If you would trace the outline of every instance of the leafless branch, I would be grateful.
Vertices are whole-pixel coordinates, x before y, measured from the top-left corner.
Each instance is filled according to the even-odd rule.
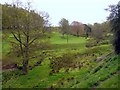
[[[25,46],[24,43],[21,42],[13,32],[11,32],[16,40],[20,43]]]
[[[32,40],[31,41],[29,44],[29,45],[33,43],[38,37],[36,37]]]

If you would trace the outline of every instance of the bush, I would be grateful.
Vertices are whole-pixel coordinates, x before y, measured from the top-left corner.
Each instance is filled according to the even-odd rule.
[[[110,41],[108,40],[101,40],[101,41],[97,43],[95,39],[88,39],[88,43],[87,41],[86,46],[87,48],[97,46],[106,44],[110,44]]]
[[[108,40],[102,40],[100,43],[100,45],[109,44],[111,42]]]
[[[95,39],[88,39],[88,43],[87,41],[86,46],[87,48],[97,46],[97,43]]]
[[[70,67],[74,68],[75,65],[74,65],[73,61],[75,58],[74,54],[68,53],[66,55],[65,53],[62,57],[60,56],[61,57],[56,57],[51,60],[51,65],[50,65],[53,70],[51,71],[55,72],[59,71],[61,68],[69,68]]]

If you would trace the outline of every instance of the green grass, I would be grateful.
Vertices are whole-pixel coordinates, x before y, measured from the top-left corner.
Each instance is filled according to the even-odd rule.
[[[110,88],[117,87],[118,89],[119,85],[119,79],[120,75],[115,75],[113,76],[109,79],[105,81],[103,83],[99,83],[101,84],[97,87],[100,88]]]
[[[10,50],[10,46],[9,42],[7,42],[3,40],[2,43],[2,51],[3,55],[6,55]]]
[[[120,75],[116,74],[117,75],[112,76],[111,73],[117,71],[117,63],[119,58],[118,56],[118,59],[115,59],[117,57],[112,58],[109,58],[104,61],[99,62],[99,64],[96,64],[93,69],[89,69],[91,68],[89,66],[81,68],[80,70],[78,69],[74,70],[70,70],[69,73],[60,72],[52,75],[50,77],[48,74],[50,70],[49,64],[49,60],[46,60],[42,65],[35,68],[28,73],[28,75],[17,76],[16,78],[14,77],[9,80],[3,84],[3,87],[17,87],[21,88],[25,87],[30,88],[34,87],[43,88],[48,88],[52,86],[55,87],[59,87],[63,88],[63,87],[67,88],[71,87],[76,88],[88,88],[92,86],[96,83],[99,82],[97,87],[108,88],[117,88],[118,83],[118,77],[120,77]],[[94,74],[93,75],[94,68],[95,68],[100,64],[101,66],[101,63],[104,63],[102,67],[99,71]],[[108,66],[108,68],[105,68],[105,66]],[[74,79],[70,79],[72,77],[74,77]],[[65,84],[61,85],[61,82]],[[107,77],[111,76],[110,78]],[[106,62],[108,63],[105,63]],[[107,78],[109,79],[106,79]],[[68,80],[69,79],[69,82]]]
[[[67,44],[66,38],[62,38],[60,33],[56,32],[54,33],[52,33],[50,41],[52,45],[52,49],[58,49],[73,48],[77,48],[75,47],[80,48],[85,48],[85,44],[87,40],[86,39],[82,37],[78,37],[70,35],[69,36],[69,40]],[[3,33],[4,36],[7,34],[8,37],[3,38],[2,45],[2,49],[3,55],[7,55],[5,54],[8,53],[10,51],[11,47],[10,41],[15,41],[15,40],[12,35],[8,33],[9,34],[5,33],[6,34]]]
[[[50,41],[51,43],[47,49],[48,50],[53,50],[55,53],[57,49],[58,50],[60,51],[58,52],[57,50],[58,55],[60,53],[64,53],[64,52],[68,51],[68,48],[70,52],[71,50],[72,49],[81,49],[81,50],[85,49],[85,45],[86,41],[84,38],[80,37],[74,37],[76,36],[69,35],[70,39],[67,45],[66,41],[67,40],[60,37],[61,35],[60,33],[56,32],[57,33],[52,33]],[[5,32],[3,32],[3,36],[2,47],[2,54],[3,58],[2,56],[3,62],[7,63],[6,62],[9,60],[10,62],[14,62],[16,58],[18,60],[16,61],[21,61],[21,58],[16,57],[18,58],[15,57],[16,53],[14,54],[15,53],[7,54],[10,52],[12,48],[12,43],[11,45],[10,41],[15,41],[15,40],[12,34]],[[37,47],[36,46],[32,48],[36,48],[33,52],[32,50],[32,54],[31,55],[35,56],[39,55],[39,54],[42,50],[39,49],[39,45],[40,47],[39,43]],[[40,40],[36,40],[43,43],[43,42],[48,40],[45,39],[42,39],[42,42],[40,38]],[[36,61],[38,60],[31,60],[30,65]],[[43,44],[43,46],[47,46],[46,45],[50,43],[45,43],[45,45]],[[13,60],[13,61],[10,60],[14,59]]]
[[[15,41],[15,40],[12,34],[8,33],[10,32],[3,31],[2,34],[2,57],[4,58],[10,51],[12,47],[11,43],[9,42],[14,41]]]
[[[16,79],[14,75],[10,80],[9,80],[6,82],[7,83],[2,86],[5,87],[13,87],[14,85],[14,89],[16,87],[17,89],[17,87],[21,88],[19,87],[24,88],[25,87],[30,88],[34,86],[43,79],[49,76],[48,75],[48,74],[50,70],[48,63],[49,64],[47,60],[45,64],[44,62],[44,65],[40,66],[34,68],[33,70],[29,71],[29,74],[25,75],[17,76]],[[10,73],[12,73],[11,71]]]
[[[85,45],[87,41],[88,40],[83,37],[77,37],[72,35],[68,35],[68,42],[67,41],[67,36],[65,35],[64,34],[64,39],[61,34],[57,32],[53,32],[51,36],[50,41],[52,45],[52,49],[60,49],[58,50],[65,49],[85,49]]]
[[[15,88],[48,88],[52,87],[59,88],[88,88],[92,87],[96,85],[97,82],[98,86],[95,87],[105,88],[110,86],[110,88],[116,88],[118,80],[117,77],[120,77],[118,74],[112,75],[113,73],[118,71],[118,61],[120,60],[120,56],[117,56],[113,55],[99,62],[95,62],[95,60],[99,57],[100,57],[109,53],[113,50],[111,45],[105,45],[97,46],[90,48],[86,48],[85,46],[87,41],[85,38],[81,37],[77,37],[69,35],[69,39],[68,44],[66,38],[61,38],[61,34],[57,33],[52,33],[52,37],[50,38],[51,44],[52,44],[50,49],[43,50],[37,49],[32,53],[35,53],[35,57],[36,56],[40,55],[42,51],[46,52],[46,57],[39,67],[37,66],[31,70],[28,71],[30,72],[26,75],[21,75],[21,71],[15,70],[17,71],[7,71],[3,72],[3,88],[10,88],[8,87]],[[67,73],[65,72],[66,68],[61,68],[58,73],[55,73],[51,75],[49,75],[49,73],[52,69],[50,66],[51,60],[50,62],[49,58],[63,57],[64,54],[68,54],[73,55],[74,58],[73,63],[75,63],[77,65],[79,63],[83,65],[80,69],[78,67],[74,68],[71,67]],[[11,36],[6,39],[4,39],[2,45],[3,43],[4,47],[2,47],[4,55],[5,56],[10,51],[11,47],[8,41],[12,39],[12,36]],[[37,58],[33,58],[35,59],[30,60],[29,65],[33,66],[38,59],[39,61],[41,57],[40,56]],[[95,70],[99,68],[99,69],[96,73]],[[10,58],[13,59],[13,58],[14,57]],[[78,58],[75,57],[77,56]],[[101,65],[101,69],[100,67]]]
[[[65,73],[64,70],[59,70],[61,71],[57,73],[52,75],[49,75],[49,73],[51,69],[49,66],[50,62],[46,57],[45,61],[40,65],[42,66],[35,67],[32,71],[31,69],[27,75],[20,75],[20,77],[18,73],[18,75],[12,75],[13,74],[15,74],[15,72],[11,72],[8,73],[8,74],[10,77],[6,82],[3,83],[3,87],[11,87],[18,88],[16,87],[23,88],[23,87],[30,88],[34,88],[32,87],[39,88],[48,88],[52,86],[52,87],[69,88],[69,87],[74,88],[88,88],[95,84],[96,83],[102,80],[105,80],[109,75],[110,77],[111,73],[117,71],[117,65],[119,57],[112,57],[114,58],[109,58],[97,63],[92,60],[89,57],[87,60],[88,63],[89,61],[89,65],[85,64],[81,69],[75,68],[77,69],[70,69],[68,73]],[[93,73],[96,68],[100,66],[101,64],[102,66],[102,68],[98,71],[99,72]],[[101,51],[103,50],[102,47],[105,48],[107,48],[107,46],[101,46],[99,52],[101,49]],[[103,82],[104,83],[108,80],[101,82],[100,83],[101,86]],[[79,62],[86,61],[86,59],[81,60],[83,61],[79,60],[81,61]],[[115,82],[117,82],[115,78],[114,81]],[[99,49],[97,46],[96,50]],[[104,68],[107,66],[108,66],[108,68]],[[4,77],[5,75],[6,73],[3,74]],[[71,79],[70,78],[74,77],[75,78]],[[107,87],[107,85],[103,87]],[[114,86],[111,88],[115,87],[117,86]],[[12,73],[10,76],[10,73]],[[60,84],[63,83],[63,85]],[[7,76],[5,77],[9,77]],[[69,82],[68,80],[69,79]]]
[[[67,35],[64,36],[64,38],[61,36],[62,35],[56,32],[52,33],[52,35],[51,40],[52,44],[78,44],[85,43],[86,41],[86,39],[82,37],[78,37],[70,35],[68,35],[68,43],[67,42]]]

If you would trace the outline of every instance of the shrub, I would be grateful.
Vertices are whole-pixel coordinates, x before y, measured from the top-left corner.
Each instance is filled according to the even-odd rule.
[[[74,68],[75,67],[75,63],[74,65],[73,60],[75,59],[75,55],[70,53],[66,53],[68,54],[64,54],[61,58],[61,55],[60,57],[56,57],[51,60],[51,65],[50,65],[53,70],[51,71],[55,70],[53,71],[56,72],[60,70],[62,68],[67,68],[71,67]]]

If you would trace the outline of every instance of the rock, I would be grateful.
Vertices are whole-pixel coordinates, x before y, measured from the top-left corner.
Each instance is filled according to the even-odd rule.
[[[103,66],[101,66],[97,67],[94,71],[94,73],[98,72],[102,67]]]
[[[69,82],[70,80],[68,77],[67,81]]]
[[[17,66],[17,69],[22,70],[24,68],[21,66]]]
[[[32,70],[34,68],[31,66],[29,66],[29,70]]]
[[[64,71],[67,73],[68,73],[69,69],[69,68]]]
[[[37,66],[41,64],[41,61],[40,61],[36,62],[37,63],[33,66]]]
[[[80,83],[78,82],[80,81],[76,81],[76,84]]]
[[[50,72],[49,75],[52,75],[54,73]]]
[[[48,90],[53,90],[53,86],[52,84]]]
[[[92,56],[95,56],[93,53]]]
[[[49,75],[51,75],[56,72],[53,70],[51,71],[50,71]]]
[[[75,79],[73,78],[75,77],[71,77],[71,80]]]
[[[96,86],[98,86],[98,83],[93,84]]]
[[[62,83],[61,81],[61,85],[64,85],[63,81]]]
[[[41,61],[36,62],[39,64],[41,64]]]
[[[105,66],[105,68],[108,68],[108,66]]]

